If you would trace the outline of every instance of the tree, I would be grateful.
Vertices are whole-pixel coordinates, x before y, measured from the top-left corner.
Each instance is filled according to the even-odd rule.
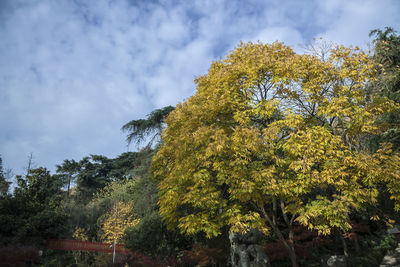
[[[175,255],[186,249],[190,249],[193,241],[180,234],[175,230],[168,230],[163,222],[161,217],[157,210],[147,214],[146,214],[135,227],[130,227],[125,230],[123,241],[125,246],[133,251],[139,251],[155,257]]]
[[[222,226],[228,225],[231,232],[245,233],[254,228],[266,233],[272,232],[283,244],[289,255],[293,266],[297,266],[294,242],[293,224],[297,222],[326,235],[336,229],[346,231],[350,229],[349,218],[351,212],[360,208],[365,203],[375,203],[377,195],[376,184],[378,180],[387,183],[393,198],[399,203],[399,157],[391,151],[390,146],[382,146],[374,155],[367,152],[362,141],[369,135],[379,130],[375,124],[375,117],[395,108],[394,102],[382,97],[367,99],[364,92],[365,84],[374,77],[375,73],[372,63],[367,55],[358,50],[337,46],[331,51],[328,60],[321,60],[311,55],[299,55],[281,43],[277,42],[272,44],[242,44],[225,59],[213,63],[207,74],[196,79],[197,93],[176,108],[166,119],[167,127],[162,137],[162,146],[153,159],[152,171],[159,184],[160,197],[159,202],[161,214],[170,226],[176,225],[187,234],[203,232],[209,237],[220,235]]]
[[[370,36],[375,36],[374,45],[375,43],[373,59],[377,72],[377,79],[370,84],[370,89],[374,93],[388,98],[398,104],[400,104],[400,37],[392,28],[386,27],[384,31],[378,29],[371,31]],[[379,143],[382,142],[389,142],[393,144],[393,150],[400,151],[400,110],[394,110],[396,111],[389,112],[378,118],[378,121],[384,131],[378,135],[375,135],[372,141],[372,149],[376,150]]]
[[[15,197],[20,197],[24,199],[28,202],[44,205],[50,204],[53,196],[60,195],[61,191],[62,181],[57,179],[49,174],[51,173],[46,169],[42,167],[34,169],[30,169],[27,176],[17,176],[17,186],[14,191]]]
[[[112,181],[112,177],[110,175],[112,168],[112,161],[113,160],[101,155],[92,155],[89,157],[85,157],[78,162],[78,172],[76,180],[77,185],[77,189],[76,198],[84,203],[88,203],[95,193],[99,190],[103,188]]]
[[[30,152],[28,156],[28,162],[26,167],[25,168],[26,172],[26,176],[30,174],[29,173],[31,169],[35,169],[36,167],[36,163],[35,165],[34,159],[33,152]]]
[[[126,228],[136,226],[140,220],[134,217],[133,212],[133,201],[128,202],[118,201],[114,205],[110,211],[106,215],[103,222],[102,227],[103,234],[102,239],[109,242],[119,241],[122,237]]]
[[[145,146],[151,146],[155,139],[160,136],[164,125],[165,119],[172,110],[175,108],[171,106],[166,106],[166,107],[152,111],[149,115],[148,114],[146,119],[133,120],[127,123],[122,127],[122,131],[128,132],[127,139],[127,143],[130,144],[133,140],[137,145],[146,140],[150,135],[150,142]]]
[[[64,160],[62,164],[56,166],[57,168],[56,172],[61,176],[67,186],[67,193],[68,197],[70,195],[70,191],[71,183],[73,183],[76,179],[77,174],[79,171],[79,163],[74,160]]]
[[[66,229],[65,222],[67,216],[61,206],[62,195],[61,188],[61,181],[54,177],[44,168],[31,169],[26,177],[17,176],[17,186],[14,191],[14,195],[9,195],[0,201],[0,222],[2,226],[0,230],[0,239],[3,244],[32,244],[39,245],[47,238],[56,238],[64,234]]]
[[[9,189],[9,184],[10,186],[11,182],[9,182],[7,178],[9,178],[7,174],[8,173],[10,173],[10,171],[4,170],[1,155],[0,157],[0,197],[6,195]]]
[[[134,152],[125,152],[120,155],[112,160],[112,167],[110,172],[110,176],[114,179],[117,180],[121,180],[127,178],[132,178],[132,170],[140,166],[141,154],[142,153]]]

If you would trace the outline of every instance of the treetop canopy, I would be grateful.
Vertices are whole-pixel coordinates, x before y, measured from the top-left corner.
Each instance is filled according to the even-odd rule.
[[[290,47],[278,42],[271,44],[254,43],[241,44],[224,59],[212,63],[208,73],[196,79],[197,93],[181,104],[166,119],[167,127],[162,137],[162,146],[153,160],[152,169],[154,176],[160,181],[160,212],[170,225],[177,224],[182,231],[188,233],[204,232],[211,237],[219,234],[222,226],[227,225],[234,231],[245,231],[254,227],[266,232],[274,205],[280,202],[284,207],[284,213],[290,215],[299,222],[326,234],[334,227],[349,229],[348,215],[351,210],[360,208],[362,204],[375,202],[378,192],[376,188],[377,181],[386,181],[394,200],[400,200],[400,193],[396,186],[399,176],[399,161],[397,155],[393,155],[389,146],[385,146],[374,155],[368,153],[360,141],[379,130],[375,122],[376,116],[398,107],[393,102],[381,97],[366,97],[364,86],[375,77],[374,66],[369,57],[360,50],[337,46],[331,50],[327,59],[321,59],[314,55],[296,54]],[[394,161],[386,162],[387,157],[396,157]]]

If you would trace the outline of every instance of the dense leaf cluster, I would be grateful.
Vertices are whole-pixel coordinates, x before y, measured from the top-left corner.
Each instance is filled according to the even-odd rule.
[[[3,245],[12,244],[43,244],[44,240],[48,238],[55,238],[61,236],[66,233],[66,225],[64,224],[67,217],[66,211],[62,209],[61,202],[63,197],[60,188],[60,180],[54,179],[46,169],[43,168],[31,169],[26,177],[17,176],[18,186],[15,188],[14,195],[8,195],[1,199],[0,204],[0,222],[2,226],[0,230],[0,240]]]

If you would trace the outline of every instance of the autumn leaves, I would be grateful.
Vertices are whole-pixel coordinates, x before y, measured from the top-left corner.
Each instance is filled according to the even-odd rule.
[[[294,258],[294,247],[286,240],[281,233],[279,219],[286,225],[290,232],[295,221],[324,234],[330,233],[333,229],[349,230],[349,212],[359,209],[366,203],[374,204],[378,193],[376,186],[380,182],[389,183],[394,200],[400,201],[394,188],[399,185],[399,158],[387,147],[373,155],[362,146],[361,141],[380,130],[375,123],[375,118],[386,111],[396,109],[396,104],[366,94],[365,85],[374,78],[374,66],[367,55],[356,49],[336,47],[329,51],[329,57],[323,60],[313,55],[295,54],[291,48],[277,42],[272,44],[242,44],[224,59],[213,63],[208,73],[196,79],[197,93],[175,109],[166,120],[168,127],[164,133],[162,146],[153,160],[152,171],[159,183],[160,195],[160,212],[169,224],[176,225],[185,233],[205,232],[209,237],[218,235],[225,224],[233,231],[244,232],[255,227],[266,233],[271,228],[286,246]],[[394,161],[385,161],[390,156]]]

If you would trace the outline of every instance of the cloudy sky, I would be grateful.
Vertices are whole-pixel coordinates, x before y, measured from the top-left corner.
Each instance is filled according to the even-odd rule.
[[[154,109],[176,104],[195,93],[193,79],[206,72],[212,61],[224,56],[240,42],[255,41],[272,42],[278,40],[294,47],[298,51],[315,37],[321,37],[341,44],[367,47],[369,30],[391,26],[398,30],[400,23],[400,1],[396,0],[247,0],[213,0],[152,1],[146,0],[63,0],[0,0],[0,152],[5,167],[12,168],[18,175],[27,164],[28,153],[32,152],[37,166],[45,166],[51,170],[65,159],[79,159],[90,154],[99,154],[114,157],[127,150],[124,133],[120,131],[122,125],[133,119],[143,118]]]

